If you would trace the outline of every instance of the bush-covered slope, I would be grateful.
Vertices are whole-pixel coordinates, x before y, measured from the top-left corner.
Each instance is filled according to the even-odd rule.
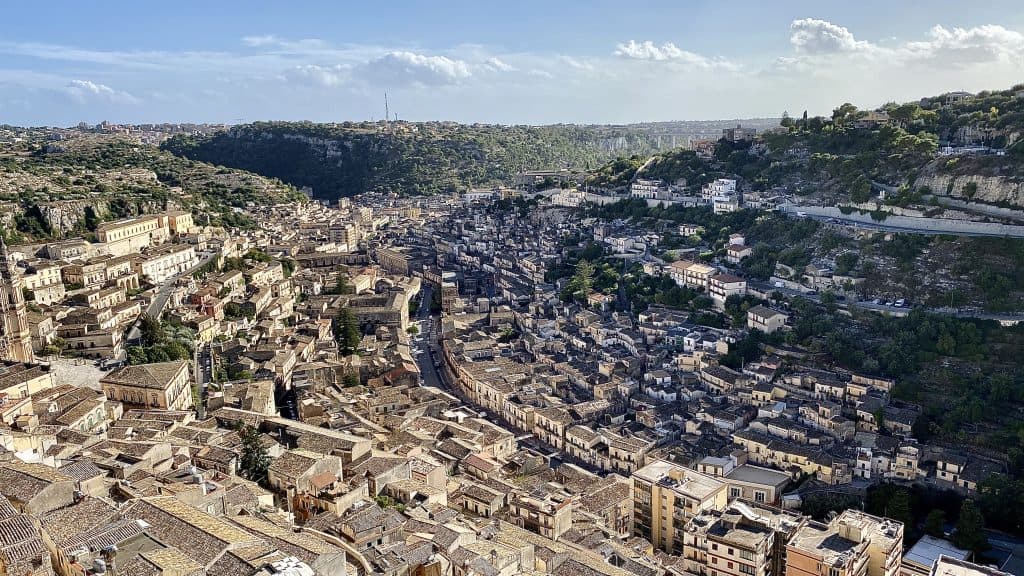
[[[23,142],[0,145],[0,201],[6,202],[5,211],[0,216],[8,241],[37,240],[91,232],[100,222],[173,207],[188,209],[209,218],[200,218],[198,222],[233,226],[249,226],[251,222],[232,208],[292,201],[304,201],[306,197],[292,186],[254,174],[181,158],[152,146],[141,144],[124,137],[87,135],[51,143],[27,130]]]
[[[619,134],[629,134],[629,128],[618,129],[562,125],[535,127],[521,126],[465,125],[450,123],[399,123],[386,127],[380,124],[329,124],[262,122],[237,127],[206,137],[179,136],[166,141],[163,148],[183,157],[236,167],[275,177],[300,187],[312,187],[315,197],[333,199],[370,191],[384,191],[405,194],[431,194],[464,190],[470,187],[511,182],[516,174],[526,170],[573,168],[591,169],[613,156],[607,144]],[[637,152],[650,152],[651,148],[636,140]]]

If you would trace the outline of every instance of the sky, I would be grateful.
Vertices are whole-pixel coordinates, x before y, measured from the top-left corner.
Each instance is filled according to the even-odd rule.
[[[844,101],[865,108],[956,90],[1001,89],[1024,80],[1024,3],[1019,0],[953,1],[645,0],[435,0],[378,2],[219,0],[161,2],[105,0],[6,3],[0,16],[0,124],[69,126],[81,122],[250,122],[260,120],[358,121],[383,119],[386,92],[392,117],[417,121],[438,120],[514,124],[595,123],[720,119],[827,113]]]

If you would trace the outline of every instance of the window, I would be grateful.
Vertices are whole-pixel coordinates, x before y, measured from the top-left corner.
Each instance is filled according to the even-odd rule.
[[[755,502],[762,503],[766,502],[766,496],[765,492],[761,491],[755,491],[754,498],[755,496]]]
[[[718,545],[717,543],[713,543],[712,546],[712,550],[717,551],[718,549]]]
[[[738,498],[742,495],[742,491],[741,488],[737,487],[731,487],[730,490],[730,498]]]
[[[738,568],[740,573],[752,575],[755,574],[755,570],[753,566],[748,565],[744,564],[739,564]]]
[[[754,560],[755,556],[753,552],[746,550],[741,549],[739,553],[739,554],[742,559],[749,560]]]
[[[711,559],[711,563],[713,564],[717,564],[718,558],[716,557],[712,557]]]

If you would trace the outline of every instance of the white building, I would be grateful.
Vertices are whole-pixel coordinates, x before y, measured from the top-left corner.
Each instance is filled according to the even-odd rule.
[[[195,253],[194,247],[190,245],[166,245],[139,256],[133,258],[133,268],[140,278],[145,278],[152,283],[161,283],[175,276],[183,273],[198,265],[199,261]]]
[[[737,194],[737,182],[733,179],[717,179],[712,182],[705,185],[702,189],[702,197],[709,201],[718,196],[728,196]]]
[[[708,279],[708,291],[718,308],[722,309],[728,297],[735,295],[742,296],[746,294],[746,281],[742,278],[729,274],[715,274]]]
[[[650,199],[655,199],[660,197],[663,192],[667,191],[664,184],[661,180],[657,180],[637,179],[631,184],[630,191],[631,196],[635,198]]]

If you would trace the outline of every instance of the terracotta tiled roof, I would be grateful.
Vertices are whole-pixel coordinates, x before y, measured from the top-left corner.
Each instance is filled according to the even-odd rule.
[[[151,389],[166,390],[177,374],[182,370],[187,370],[188,361],[183,360],[166,362],[123,367],[113,371],[101,379],[101,383],[109,383],[118,385],[139,387]]]

